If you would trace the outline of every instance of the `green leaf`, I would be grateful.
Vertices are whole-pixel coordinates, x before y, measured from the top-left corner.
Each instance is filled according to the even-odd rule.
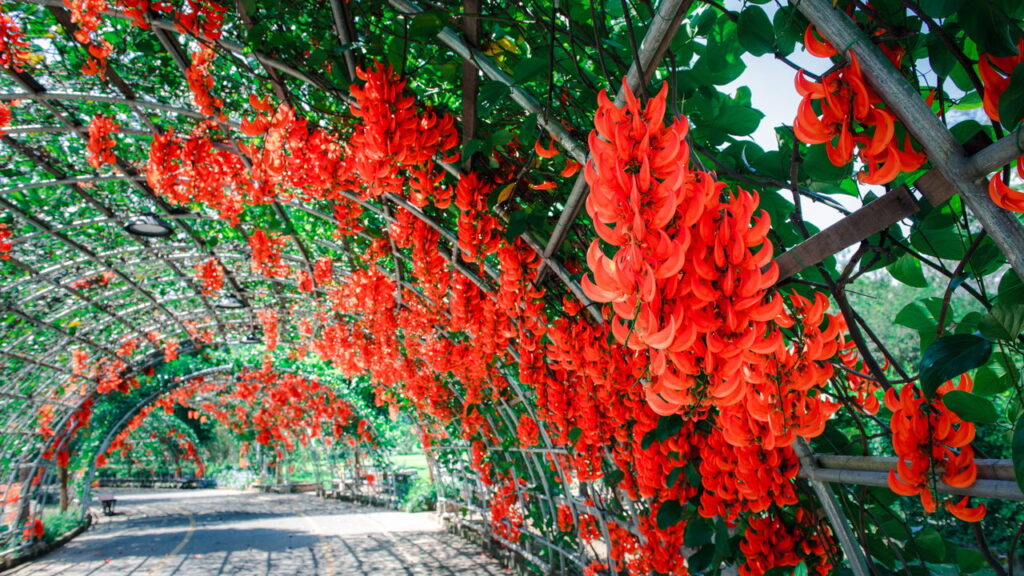
[[[973,549],[958,547],[955,553],[955,559],[962,573],[974,573],[979,571],[986,567],[986,563],[982,554],[978,551]]]
[[[957,17],[969,37],[977,44],[979,51],[999,57],[1016,56],[1015,43],[1011,35],[1011,26],[1015,25],[995,6],[990,1],[973,1],[969,10],[958,11]]]
[[[940,533],[936,529],[928,527],[922,530],[916,535],[915,542],[920,553],[922,559],[928,562],[941,562],[945,559],[946,553],[945,543]]]
[[[719,516],[715,518],[715,546],[716,556],[720,561],[726,558],[731,548],[730,544],[728,527],[722,517]]]
[[[954,55],[942,41],[938,36],[930,36],[927,40],[927,50],[929,61],[935,74],[940,77],[948,77],[957,63]]]
[[[974,383],[973,392],[978,395],[983,396],[991,396],[999,394],[1011,388],[1013,384],[1012,378],[1005,371],[997,362],[980,367],[976,372],[973,379]]]
[[[641,444],[641,449],[647,449],[655,442],[663,442],[679,433],[684,423],[682,417],[676,414],[668,416],[663,416],[659,418],[656,428],[646,433],[642,439]]]
[[[699,516],[691,519],[687,524],[684,535],[684,545],[689,548],[698,548],[712,542],[713,532],[713,526],[709,520]]]
[[[751,107],[732,104],[727,104],[722,107],[712,123],[714,128],[722,131],[728,134],[739,136],[747,136],[755,131],[764,115],[764,113]]]
[[[981,396],[960,390],[953,390],[943,395],[942,399],[945,406],[965,421],[983,424],[992,424],[998,419],[998,414],[991,401]]]
[[[738,17],[737,26],[738,41],[743,48],[753,55],[760,56],[773,51],[775,42],[775,37],[772,23],[763,9],[758,6],[751,5],[742,11]]]
[[[511,242],[518,236],[524,233],[527,228],[527,219],[528,215],[526,211],[522,210],[517,210],[511,214],[504,235],[507,241]]]
[[[1010,130],[1014,129],[1024,116],[1024,64],[1019,64],[1013,72],[1007,89],[1000,98],[998,111],[1001,124]]]
[[[659,529],[664,530],[676,525],[682,520],[683,508],[680,502],[673,500],[663,502],[657,513],[656,522]]]
[[[945,336],[931,343],[925,351],[920,362],[920,379],[923,394],[930,399],[939,386],[952,379],[987,362],[992,352],[991,342],[983,337],[970,334],[955,334]]]
[[[606,472],[604,476],[604,483],[610,488],[615,488],[623,481],[625,477],[625,473],[621,470],[615,469]]]
[[[991,338],[1012,341],[1024,330],[1024,305],[1016,304],[1004,304],[1000,302],[993,307],[990,312],[983,317],[979,323],[979,329],[985,335]]]
[[[788,5],[784,5],[777,10],[773,17],[773,28],[775,32],[776,39],[776,43],[778,50],[783,56],[787,56],[793,52],[797,41],[801,39],[806,23],[801,21],[800,14],[796,9]]]
[[[542,72],[547,72],[549,64],[547,56],[534,56],[520,61],[515,67],[513,78],[517,84],[521,84],[533,79]]]
[[[924,13],[932,18],[944,18],[954,14],[959,10],[965,0],[920,0],[919,5]]]
[[[909,254],[904,254],[886,268],[895,279],[909,286],[917,288],[924,288],[928,286],[927,281],[923,273],[920,260]]]
[[[937,312],[941,307],[941,300],[937,298],[927,298],[908,303],[896,316],[894,321],[897,325],[904,326],[918,332],[934,332],[937,324]]]
[[[1019,304],[1024,304],[1024,285],[1013,269],[1009,269],[1002,277],[998,285],[998,302],[1002,304],[1014,303]]]
[[[1014,469],[1016,482],[1021,489],[1024,490],[1024,414],[1017,421],[1014,430],[1012,440],[1012,461]]]
[[[673,469],[669,474],[666,479],[666,484],[668,488],[673,488],[678,482],[685,474],[686,468],[681,466]]]
[[[437,35],[445,26],[443,14],[437,11],[425,11],[414,16],[409,28],[409,34],[411,38],[425,39],[429,39]]]
[[[705,545],[698,550],[694,554],[687,558],[687,567],[691,573],[702,573],[706,571],[711,567],[715,557],[715,547],[712,545]]]

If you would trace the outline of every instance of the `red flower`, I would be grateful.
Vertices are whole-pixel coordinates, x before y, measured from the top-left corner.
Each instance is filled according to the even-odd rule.
[[[278,328],[278,315],[276,310],[272,309],[257,310],[257,315],[263,329],[265,347],[268,352],[275,350],[278,344],[279,333]]]
[[[13,244],[10,240],[12,237],[12,232],[6,223],[0,222],[0,260],[9,260],[10,256],[9,255],[13,248]]]
[[[222,267],[216,258],[211,258],[202,264],[194,266],[198,273],[197,276],[202,282],[201,291],[205,296],[209,297],[219,292],[223,288],[224,272]]]
[[[106,164],[115,164],[117,160],[113,151],[116,141],[108,135],[117,132],[119,126],[110,118],[98,115],[93,118],[89,125],[88,160],[90,165],[97,169]]]
[[[281,237],[274,234],[269,235],[261,229],[257,229],[248,239],[252,255],[251,268],[253,273],[269,277],[287,277],[289,273],[289,267],[283,262],[281,250],[287,241],[287,237]]]
[[[963,421],[942,403],[942,395],[952,390],[972,391],[973,383],[965,373],[954,386],[953,381],[942,384],[930,400],[926,400],[915,384],[905,384],[898,394],[893,387],[886,391],[885,404],[892,412],[891,425],[893,447],[898,459],[895,469],[889,471],[888,484],[893,492],[906,496],[918,495],[926,512],[933,513],[938,505],[931,487],[937,478],[952,486],[962,488],[972,485],[977,475],[973,449],[970,445],[975,435],[975,424]],[[985,515],[985,509],[968,509],[966,499],[957,504],[946,503],[947,510],[959,517],[969,521],[978,521]]]
[[[0,68],[6,68],[20,73],[29,60],[30,54],[28,50],[29,44],[17,23],[8,15],[0,12]],[[0,128],[4,124],[0,122]]]
[[[188,86],[193,95],[194,101],[200,112],[208,116],[217,116],[224,103],[218,98],[213,97],[210,93],[214,86],[214,79],[211,70],[216,54],[213,49],[203,44],[200,49],[191,55],[191,64],[187,69],[185,73]],[[183,21],[195,14],[182,16]],[[195,5],[193,1],[189,0],[190,4]]]

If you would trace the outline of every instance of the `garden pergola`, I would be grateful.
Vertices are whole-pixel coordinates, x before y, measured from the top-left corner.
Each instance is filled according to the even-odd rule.
[[[781,567],[860,574],[918,573],[939,565],[1006,575],[1017,564],[1024,440],[1019,424],[1024,230],[1017,214],[1024,93],[1023,8],[1010,0],[959,1],[629,2],[350,2],[26,0],[0,6],[1,263],[3,304],[0,475],[4,480],[7,547],[24,547],[48,485],[82,471],[73,489],[84,496],[113,439],[139,410],[198,377],[222,372],[229,385],[262,368],[268,394],[279,382],[268,367],[330,382],[375,427],[386,427],[381,405],[405,412],[421,431],[447,517],[507,546],[539,572],[709,572],[731,564],[750,575]],[[763,116],[742,84],[748,59],[768,55],[798,71],[791,125],[777,128],[777,151],[749,139]],[[857,294],[870,280],[875,290],[918,289],[897,309],[870,318]],[[839,212],[839,222],[820,232],[805,215],[811,203]],[[985,524],[985,509],[961,497],[982,498],[1013,526]],[[277,427],[318,426],[289,412]],[[919,336],[920,348],[901,354],[898,340]],[[864,203],[852,212],[836,199],[846,196]]]

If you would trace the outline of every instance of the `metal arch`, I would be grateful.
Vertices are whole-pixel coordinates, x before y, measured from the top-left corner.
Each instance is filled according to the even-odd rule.
[[[59,178],[66,178],[67,174],[62,168],[55,166],[32,149],[18,142],[9,136],[4,136],[3,140],[24,156],[28,158],[39,167]],[[119,172],[129,177],[127,181],[139,192],[162,208],[166,212],[170,212],[169,207],[145,184],[134,178],[136,170],[121,159],[116,157],[114,165]],[[72,113],[52,103],[43,104],[61,124],[70,128],[81,125]],[[8,70],[9,74],[26,89],[34,93],[46,93],[46,88],[27,73]],[[105,204],[95,198],[79,185],[69,186],[91,206],[109,217],[114,217],[113,211]],[[65,29],[69,24],[67,13],[62,9],[50,8]],[[122,81],[116,87],[130,100],[134,96]],[[194,283],[192,288],[200,295],[204,306],[213,311],[212,306]],[[144,246],[148,246],[148,240],[123,232],[134,241]],[[179,276],[186,277],[175,265],[167,264],[171,271]],[[141,118],[152,125],[146,117],[140,113],[136,106],[131,105],[132,110]],[[73,132],[78,138],[84,140],[88,145],[88,139],[80,132]],[[107,78],[112,80],[117,77],[115,71],[109,70]],[[175,315],[165,308],[164,313],[173,320]],[[142,296],[151,297],[147,292],[141,291]],[[200,239],[194,238],[198,246]]]
[[[185,109],[162,103],[137,99],[131,100],[121,97],[92,94],[57,92],[50,92],[36,93],[26,92],[24,93],[0,93],[0,101],[17,101],[15,100],[46,102],[53,101],[73,101],[96,102],[129,106],[138,106],[198,120],[214,120],[213,117],[206,116],[191,109]],[[228,121],[228,124],[237,130],[239,123]],[[22,0],[32,4],[32,0]],[[62,2],[55,3],[63,6]]]

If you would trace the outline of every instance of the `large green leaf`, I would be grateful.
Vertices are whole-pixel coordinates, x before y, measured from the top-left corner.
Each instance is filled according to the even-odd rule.
[[[941,299],[932,297],[913,301],[908,304],[896,314],[894,320],[895,324],[906,327],[919,332],[930,332],[934,333],[937,323],[937,319],[938,313],[941,308]]]
[[[920,260],[909,254],[904,254],[886,268],[896,280],[913,287],[922,288],[929,286],[923,273]]]
[[[1015,43],[1011,35],[1011,26],[1015,25],[989,0],[975,0],[971,2],[970,9],[958,11],[957,17],[969,37],[977,44],[979,51],[1000,57],[1016,56]]]
[[[944,336],[935,341],[925,350],[920,363],[920,378],[922,390],[929,399],[942,384],[962,374],[985,364],[991,355],[992,346],[989,340],[981,336],[970,334],[956,334]]]
[[[669,500],[662,503],[657,513],[656,522],[659,529],[665,530],[674,526],[682,520],[683,514],[683,506],[677,501],[673,500]]]
[[[764,115],[764,113],[749,106],[733,104],[724,104],[712,122],[713,127],[728,134],[739,136],[747,136],[755,131]]]
[[[740,45],[750,53],[756,56],[760,56],[773,51],[775,42],[775,36],[772,23],[763,9],[755,5],[750,5],[740,13],[737,23],[737,32]]]
[[[998,362],[992,362],[984,366],[980,367],[975,373],[974,380],[973,392],[978,395],[983,396],[991,396],[1002,393],[1012,387],[1013,381],[1011,377]]]
[[[1019,123],[1024,115],[1024,64],[1019,64],[1011,75],[1009,85],[1000,98],[999,103],[999,117],[1000,121],[1006,128],[1013,129]]]
[[[1006,340],[1015,340],[1024,328],[1024,305],[1014,303],[1006,304],[1001,302],[992,308],[990,312],[983,317],[979,323],[979,328],[982,333],[991,338]]]
[[[945,559],[946,553],[945,543],[940,533],[934,528],[929,527],[920,531],[915,538],[915,542],[920,553],[922,559],[928,562],[941,562]]]
[[[689,548],[698,548],[704,545],[712,542],[714,531],[712,523],[707,519],[700,516],[696,516],[690,520],[687,524],[684,536],[684,544]]]
[[[998,414],[991,401],[981,396],[960,390],[953,390],[943,395],[943,402],[945,406],[959,416],[963,421],[985,424],[994,423],[998,418]]]

